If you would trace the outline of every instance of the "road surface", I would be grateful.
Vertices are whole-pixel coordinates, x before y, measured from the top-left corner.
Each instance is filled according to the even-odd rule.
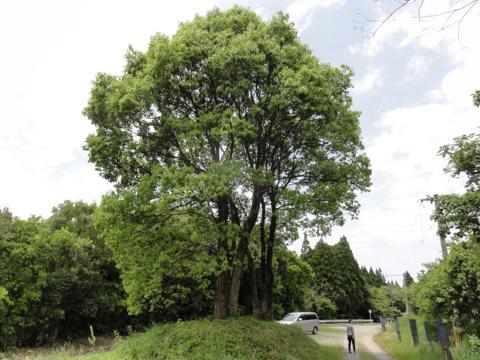
[[[373,340],[374,335],[381,331],[381,328],[379,324],[354,324],[357,353],[348,353],[347,344],[348,346],[345,325],[325,326],[321,326],[318,334],[311,337],[318,343],[322,345],[333,345],[342,347],[344,350],[346,359],[361,359],[361,352],[367,352],[374,358],[378,360],[392,360]]]

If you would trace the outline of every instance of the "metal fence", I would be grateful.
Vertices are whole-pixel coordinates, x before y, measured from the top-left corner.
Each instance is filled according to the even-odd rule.
[[[327,319],[323,320],[318,320],[320,324],[337,324],[348,323],[349,319]],[[373,321],[374,320],[366,319],[352,319],[352,323],[372,323]]]

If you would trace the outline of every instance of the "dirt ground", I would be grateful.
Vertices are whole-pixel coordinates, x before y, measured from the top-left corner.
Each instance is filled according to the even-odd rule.
[[[356,345],[357,351],[358,352],[349,354],[347,347],[348,344],[347,339],[345,325],[331,326],[320,327],[320,331],[317,335],[313,336],[314,340],[320,344],[340,346],[344,348],[346,359],[361,359],[361,353],[365,351],[377,360],[392,360],[373,340],[374,335],[381,331],[380,324],[354,324]]]

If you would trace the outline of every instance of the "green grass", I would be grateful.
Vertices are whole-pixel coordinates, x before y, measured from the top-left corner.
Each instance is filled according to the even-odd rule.
[[[242,318],[227,320],[203,320],[157,325],[142,333],[135,334],[118,342],[111,351],[79,356],[72,355],[67,351],[61,351],[39,357],[29,357],[33,360],[63,360],[67,359],[90,360],[121,360],[188,359],[286,359],[318,359],[333,360],[342,359],[342,349],[334,346],[320,346],[313,341],[311,337],[296,327],[277,324],[271,321],[262,321],[251,318]]]
[[[419,346],[414,346],[407,318],[400,318],[399,320],[402,337],[402,342],[398,341],[393,325],[389,324],[386,332],[380,333],[375,336],[375,341],[382,347],[384,351],[390,354],[395,360],[443,360],[442,350],[440,345],[434,342],[430,343],[426,341],[423,326],[423,319],[417,317],[417,327],[419,332],[420,342]]]

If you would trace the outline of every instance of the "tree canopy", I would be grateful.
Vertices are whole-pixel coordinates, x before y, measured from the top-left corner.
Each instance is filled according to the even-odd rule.
[[[241,275],[250,256],[257,273],[253,272],[251,300],[255,311],[271,318],[274,277],[272,268],[273,252],[279,235],[301,225],[321,234],[328,233],[333,224],[343,224],[345,213],[357,214],[356,192],[367,190],[370,183],[369,161],[363,152],[357,112],[351,110],[350,88],[352,71],[346,66],[336,68],[319,62],[309,49],[298,40],[296,31],[286,15],[279,13],[267,23],[247,8],[235,7],[224,12],[217,9],[181,25],[172,38],[159,34],[153,36],[146,53],[129,49],[123,74],[118,76],[101,73],[97,75],[85,113],[96,128],[96,132],[88,137],[85,147],[99,172],[117,186],[117,191],[110,196],[119,200],[130,199],[138,205],[132,208],[128,218],[132,225],[147,217],[155,218],[158,226],[163,227],[166,220],[186,214],[202,219],[208,225],[216,262],[215,315],[220,317],[237,312]],[[135,230],[119,240],[125,243],[135,243]],[[251,249],[254,231],[258,233],[258,253]],[[152,195],[145,204],[142,193],[146,186]],[[125,266],[122,271],[127,274],[131,269]]]

